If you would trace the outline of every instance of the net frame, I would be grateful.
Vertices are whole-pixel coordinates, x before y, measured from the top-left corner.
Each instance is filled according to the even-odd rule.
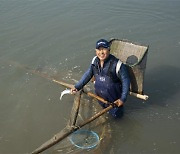
[[[71,143],[77,147],[81,149],[91,149],[95,147],[99,144],[100,139],[97,133],[91,130],[89,130],[81,129],[77,131],[72,134],[71,135],[69,138]],[[81,138],[81,139],[77,141],[76,135],[84,136],[85,134],[86,138]],[[91,145],[87,145],[88,142],[92,140],[92,138],[95,139],[95,142],[91,143]],[[85,144],[81,142],[83,142],[84,141],[85,143]],[[87,140],[85,141],[83,140]]]

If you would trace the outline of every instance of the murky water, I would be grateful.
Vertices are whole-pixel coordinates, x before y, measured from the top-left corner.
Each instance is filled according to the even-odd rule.
[[[84,71],[87,69],[94,54],[95,42],[101,38],[113,38],[126,39],[143,44],[149,45],[149,50],[145,80],[145,94],[149,95],[150,99],[145,102],[132,97],[129,97],[125,107],[126,111],[124,117],[118,121],[112,120],[111,123],[113,140],[104,153],[112,153],[116,154],[123,153],[180,153],[180,137],[179,133],[180,127],[180,106],[179,102],[180,90],[180,63],[179,59],[180,55],[180,33],[179,29],[180,25],[180,0],[114,0],[108,1],[90,0],[70,0],[66,1],[58,0],[0,0],[0,154],[20,154],[29,153],[51,137],[65,126],[70,112],[73,101],[73,96],[65,96],[61,102],[59,99],[60,93],[64,88],[46,79],[29,72],[29,68],[39,71],[71,83],[75,80],[79,80]],[[52,153],[51,150],[47,153]]]

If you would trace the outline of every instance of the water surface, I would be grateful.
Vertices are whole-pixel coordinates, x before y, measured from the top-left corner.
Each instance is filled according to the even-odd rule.
[[[129,97],[125,107],[126,108],[125,115],[121,120],[117,121],[112,120],[111,123],[113,140],[104,153],[112,153],[116,154],[123,153],[180,153],[179,143],[180,144],[179,130],[180,128],[180,106],[179,102],[180,88],[180,63],[179,59],[180,55],[180,33],[179,29],[180,25],[180,0],[113,0],[109,1],[91,0],[71,0],[67,1],[57,0],[0,0],[0,109],[0,153],[5,154],[22,154],[30,152],[36,148],[51,137],[65,126],[70,112],[73,101],[73,96],[64,97],[61,103],[59,99],[60,93],[64,88],[48,80],[33,74],[28,71],[27,67],[31,68],[55,77],[73,83],[73,80],[79,80],[83,73],[88,67],[94,54],[95,43],[98,39],[103,38],[108,39],[113,38],[126,39],[150,46],[148,56],[144,90],[150,98],[147,102],[131,97]],[[52,153],[53,148],[47,153]]]

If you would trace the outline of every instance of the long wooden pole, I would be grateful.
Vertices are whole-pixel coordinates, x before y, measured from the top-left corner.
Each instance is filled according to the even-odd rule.
[[[79,111],[80,107],[80,102],[81,98],[82,90],[80,90],[77,101],[77,104],[75,110],[74,118],[72,120],[72,124],[70,125],[75,126],[76,124],[76,123]]]
[[[90,96],[97,99],[98,100],[104,103],[109,104],[110,104],[109,106],[96,114],[76,127],[67,127],[61,131],[52,138],[43,144],[38,148],[34,151],[33,150],[32,154],[37,154],[44,151],[45,150],[51,147],[57,143],[62,140],[75,131],[79,129],[89,123],[96,119],[100,116],[108,111],[113,108],[113,105],[112,105],[108,102],[102,98],[90,92],[84,90],[85,93]],[[68,88],[73,88],[74,86],[74,85],[66,83],[65,82],[56,80],[50,77],[45,74],[43,74],[35,70],[33,70],[28,67],[21,65],[20,66],[20,67],[29,71],[34,74],[36,74],[42,77],[50,80],[64,86]],[[136,96],[137,98],[144,99],[144,100],[148,99],[148,96],[146,95],[142,95],[131,92],[130,91],[130,95]],[[73,120],[76,121],[76,120],[77,119]],[[74,121],[73,123],[75,123]]]
[[[74,102],[72,108],[69,120],[67,124],[67,126],[71,126],[70,127],[76,124],[77,119],[80,107],[81,97],[82,91],[79,91],[74,98]]]
[[[36,154],[40,153],[56,144],[68,136],[72,133],[76,131],[84,126],[89,123],[93,121],[102,115],[107,112],[114,107],[109,103],[109,102],[98,96],[90,92],[88,92],[84,90],[83,90],[87,95],[92,97],[106,104],[110,104],[109,106],[96,114],[82,123],[75,127],[70,127],[66,128],[62,131],[61,131],[58,133],[52,138],[43,144],[38,148],[34,151],[33,150],[32,154]],[[57,83],[68,88],[73,88],[74,86],[74,85],[66,83],[62,81],[58,81],[54,79],[51,79],[52,81]],[[75,119],[74,122],[72,123],[75,123]],[[49,77],[48,79],[50,79]],[[78,99],[80,99],[79,97]]]
[[[11,64],[15,66],[28,71],[34,74],[36,74],[44,78],[49,79],[49,80],[65,86],[65,87],[72,88],[73,88],[73,85],[71,84],[66,83],[62,81],[55,80],[54,78],[50,77],[46,74],[40,73],[39,71],[35,70],[34,70],[30,68],[25,65],[23,65],[13,61],[10,61]],[[144,95],[136,93],[130,91],[129,93],[130,95],[140,99],[146,100],[150,97],[148,95]],[[89,91],[88,93],[89,97],[91,95]]]
[[[31,153],[33,154],[37,154],[42,152],[56,144],[71,134],[84,126],[89,123],[93,121],[105,113],[109,111],[109,110],[113,108],[113,106],[111,105],[109,106],[96,114],[90,118],[86,120],[82,123],[75,127],[70,127],[66,128],[62,131],[61,131],[55,135],[51,139],[47,141]]]
[[[147,100],[149,98],[148,95],[144,95],[132,92],[129,92],[130,95],[136,97],[140,99]],[[64,86],[68,88],[73,88],[73,85],[71,84],[66,83],[62,81],[57,81],[59,80],[52,79],[52,81],[59,84]],[[97,98],[98,97],[93,94],[93,93],[86,91],[84,91],[86,94],[92,97],[96,96],[95,97]]]

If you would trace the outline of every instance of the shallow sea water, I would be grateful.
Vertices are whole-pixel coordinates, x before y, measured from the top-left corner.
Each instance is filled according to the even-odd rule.
[[[106,0],[102,1],[98,0],[71,0],[67,1],[57,0],[0,0],[0,127],[0,154],[22,154],[29,153],[49,139],[60,130],[65,127],[73,102],[73,96],[64,96],[62,101],[59,100],[60,94],[64,88],[46,79],[34,74],[29,71],[30,69],[39,71],[60,80],[62,79],[67,82],[72,83],[80,79],[83,73],[88,67],[94,55],[95,42],[101,38],[109,39],[113,38],[126,39],[149,46],[144,88],[145,94],[149,95],[149,101],[143,101],[129,96],[125,106],[125,114],[123,118],[118,121],[111,119],[110,123],[112,130],[113,141],[104,152],[113,154],[126,153],[158,153],[176,154],[180,152],[180,138],[179,134],[180,126],[180,106],[179,102],[180,90],[180,63],[179,59],[180,55],[180,33],[179,29],[180,25],[180,0],[114,0],[110,1]],[[52,153],[54,146],[46,153]]]

